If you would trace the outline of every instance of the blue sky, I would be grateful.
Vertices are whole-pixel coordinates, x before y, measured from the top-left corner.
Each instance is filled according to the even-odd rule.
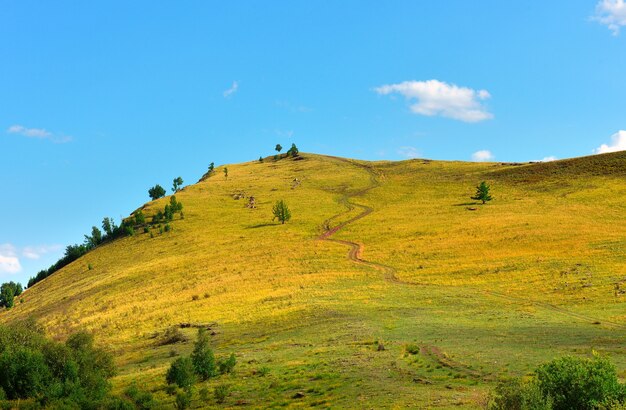
[[[3,192],[0,207],[0,281],[25,280],[55,261],[66,245],[79,242],[104,216],[123,217],[148,200],[147,189],[156,183],[169,187],[173,178],[181,175],[187,184],[197,181],[212,161],[218,164],[246,161],[270,154],[276,142],[288,147],[294,141],[302,151],[361,158],[398,160],[416,156],[436,159],[522,161],[572,157],[626,148],[626,6],[622,0],[578,0],[539,2],[479,1],[374,1],[194,2],[7,1],[0,5],[0,180]]]

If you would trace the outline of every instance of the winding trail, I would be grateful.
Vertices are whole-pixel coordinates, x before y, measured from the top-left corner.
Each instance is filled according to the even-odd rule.
[[[369,174],[370,184],[366,187],[353,192],[345,192],[339,200],[346,206],[347,210],[331,217],[324,221],[324,231],[317,239],[345,245],[350,248],[347,258],[352,261],[384,272],[384,279],[388,282],[400,285],[411,286],[431,286],[427,284],[421,284],[400,280],[396,275],[397,269],[392,266],[376,262],[369,261],[362,258],[364,246],[356,242],[332,238],[332,236],[347,226],[367,216],[373,212],[373,208],[365,205],[352,202],[351,199],[364,195],[370,191],[381,186],[379,175],[371,166],[344,158],[331,156],[327,156],[327,158],[346,163],[363,169]],[[531,305],[596,325],[603,325],[610,328],[626,330],[626,324],[614,322],[571,311],[549,303],[531,300],[494,291],[474,289],[476,293],[482,292],[483,294],[502,299],[512,303],[523,305]],[[362,211],[355,216],[331,228],[330,223],[334,220],[352,211],[356,207]]]
[[[357,191],[344,193],[340,201],[348,208],[346,211],[335,215],[326,220],[323,225],[325,230],[318,239],[341,244],[350,247],[347,257],[353,262],[368,266],[383,272],[386,281],[393,283],[408,285],[414,285],[413,283],[405,282],[398,279],[396,275],[397,270],[394,267],[376,262],[368,261],[362,258],[363,245],[359,243],[346,240],[336,239],[332,238],[333,235],[348,225],[353,223],[367,216],[373,212],[373,208],[368,206],[351,202],[350,199],[361,196],[367,193],[371,190],[381,186],[377,174],[373,168],[365,164],[361,164],[344,158],[329,156],[329,158],[342,162],[345,162],[363,169],[369,174],[370,180],[370,185]],[[362,211],[355,216],[331,228],[330,222],[352,211],[354,208],[358,208]]]

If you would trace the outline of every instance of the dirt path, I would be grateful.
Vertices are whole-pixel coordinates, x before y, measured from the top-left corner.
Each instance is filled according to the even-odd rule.
[[[341,201],[349,210],[333,216],[324,222],[325,231],[319,237],[318,239],[341,244],[350,247],[348,255],[348,259],[354,262],[368,266],[383,272],[386,281],[399,284],[409,285],[413,285],[412,283],[400,281],[396,276],[397,270],[391,266],[375,262],[368,261],[362,258],[363,245],[359,243],[346,240],[334,239],[333,235],[348,225],[353,223],[367,216],[374,211],[372,207],[352,202],[349,199],[361,196],[373,189],[377,188],[381,185],[374,169],[370,166],[352,161],[348,159],[330,156],[332,159],[350,164],[364,169],[370,175],[370,184],[366,187],[360,190],[343,194]],[[329,222],[353,210],[354,208],[358,208],[362,211],[355,216],[331,228]]]
[[[360,163],[344,158],[328,156],[328,158],[338,161],[347,163],[363,169],[369,174],[370,184],[366,187],[357,191],[344,193],[340,201],[348,208],[347,210],[331,217],[324,222],[325,231],[320,235],[318,239],[341,244],[350,247],[347,258],[356,263],[368,266],[383,272],[385,280],[391,283],[402,285],[415,285],[428,286],[427,284],[421,284],[403,281],[396,277],[397,269],[388,265],[376,262],[368,261],[362,258],[364,246],[360,243],[332,238],[332,236],[347,226],[367,216],[373,212],[373,208],[352,202],[351,199],[364,195],[370,191],[381,186],[377,172],[369,165]],[[626,324],[613,322],[578,313],[544,302],[536,301],[487,290],[474,290],[490,296],[506,300],[512,303],[531,305],[596,325],[601,325],[612,328],[626,330]],[[333,227],[330,226],[331,221],[351,212],[354,208],[358,208],[362,211],[355,216]]]

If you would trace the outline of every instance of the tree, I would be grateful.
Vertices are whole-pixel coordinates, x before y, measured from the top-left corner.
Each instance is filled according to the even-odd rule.
[[[493,200],[490,194],[490,186],[484,181],[482,181],[478,187],[477,185],[477,188],[475,196],[471,197],[471,199],[476,200],[481,200],[483,205],[484,204],[488,201],[489,201]]]
[[[105,217],[102,222],[102,227],[105,233],[108,237],[111,237],[115,234],[118,229],[118,227],[113,219],[114,218]]]
[[[276,144],[275,149],[278,153],[280,153],[283,147],[279,144]]]
[[[299,153],[299,151],[295,144],[296,143],[292,143],[292,144],[291,148],[286,153],[292,157],[297,157]]]
[[[286,204],[283,200],[278,200],[280,201],[277,201],[273,208],[273,212],[274,218],[272,220],[277,219],[283,224],[288,221],[290,220],[291,216],[290,210],[288,208]]]
[[[91,236],[85,235],[85,244],[87,248],[92,249],[96,247],[100,244],[102,243],[103,239],[102,233],[98,227],[94,226],[93,225]]]
[[[140,210],[136,212],[134,216],[135,218],[135,224],[137,225],[141,225],[145,224],[145,216],[142,211],[143,210]]]
[[[154,200],[158,199],[166,195],[166,190],[158,184],[151,188],[150,188],[148,192],[151,199]]]
[[[5,307],[8,309],[12,308],[14,305],[14,301],[15,291],[13,287],[7,283],[3,283],[0,289],[0,306]]]
[[[181,212],[183,208],[183,204],[177,200],[175,195],[172,195],[170,199],[170,206],[172,210],[172,212]]]
[[[182,388],[190,388],[194,384],[196,380],[194,372],[194,366],[192,360],[188,357],[180,357],[173,362],[167,372],[166,377],[167,384],[175,384]]]
[[[175,193],[179,191],[183,183],[183,179],[179,176],[173,180],[173,184],[172,191]]]
[[[225,178],[227,179],[228,177],[228,168],[226,167],[225,166],[223,170]]]
[[[208,171],[210,173],[212,173],[214,170],[214,162],[212,162],[209,164]]]
[[[210,347],[209,334],[205,328],[200,328],[198,334],[191,357],[196,374],[203,380],[209,379],[217,374],[214,355]]]
[[[258,161],[261,163],[265,162],[264,161],[263,157],[261,156],[260,156]]]

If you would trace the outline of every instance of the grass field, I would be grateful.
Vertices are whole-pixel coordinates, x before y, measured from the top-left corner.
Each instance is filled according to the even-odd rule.
[[[173,400],[165,392],[164,374],[174,356],[190,352],[195,329],[183,329],[190,342],[158,347],[159,334],[182,323],[211,324],[216,355],[237,354],[236,372],[205,385],[228,384],[231,392],[223,407],[439,408],[480,408],[499,377],[525,374],[540,363],[561,355],[590,355],[594,350],[611,357],[624,378],[626,366],[626,245],[626,153],[617,153],[542,164],[463,163],[416,160],[397,162],[362,162],[305,153],[303,161],[281,160],[228,165],[228,178],[217,168],[216,173],[176,195],[184,205],[184,219],[175,218],[170,232],[141,233],[102,246],[26,291],[14,309],[0,313],[1,322],[34,316],[53,337],[61,339],[78,327],[94,332],[100,344],[114,352],[120,371],[113,384],[118,391],[136,379],[166,405]],[[468,198],[482,179],[491,184],[494,200],[483,207]],[[284,198],[293,213],[292,221],[284,225],[272,221],[271,205]],[[144,205],[144,212],[150,216],[169,201],[167,197]],[[246,199],[233,199],[238,192],[257,198],[257,209],[245,208]],[[216,402],[201,403],[196,394],[193,407],[217,406]]]

